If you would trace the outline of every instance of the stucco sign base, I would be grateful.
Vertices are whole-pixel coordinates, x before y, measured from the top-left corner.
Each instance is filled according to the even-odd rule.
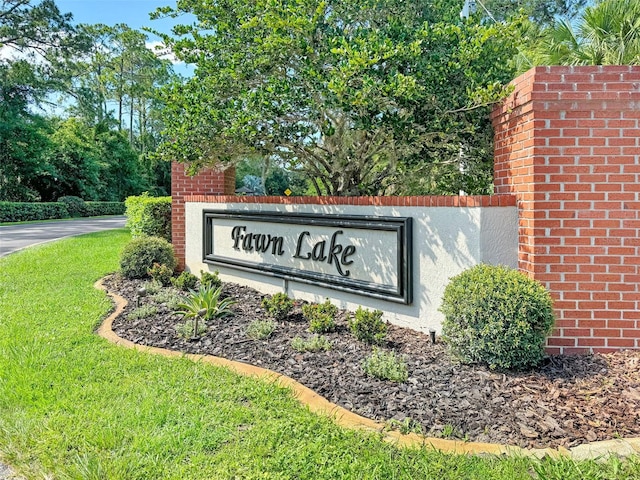
[[[103,322],[97,330],[98,335],[117,345],[147,353],[157,354],[167,357],[185,357],[195,362],[200,362],[227,368],[241,375],[253,377],[290,389],[296,398],[312,412],[332,418],[338,425],[348,428],[380,433],[386,441],[402,447],[414,447],[432,448],[443,452],[455,454],[484,454],[501,455],[505,454],[541,458],[547,456],[554,457],[567,457],[577,460],[600,458],[613,454],[621,456],[640,454],[640,438],[620,439],[589,443],[568,449],[564,448],[526,449],[515,446],[475,442],[465,442],[424,436],[413,433],[403,434],[397,431],[386,431],[386,425],[358,415],[330,402],[309,388],[286,376],[270,370],[248,364],[210,355],[185,354],[181,352],[136,344],[115,334],[112,329],[113,320],[121,314],[127,304],[126,300],[118,295],[108,291],[100,279],[94,287],[104,290],[115,301],[115,309]]]

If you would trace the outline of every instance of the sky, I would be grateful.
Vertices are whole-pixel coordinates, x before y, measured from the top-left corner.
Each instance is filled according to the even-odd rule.
[[[172,26],[176,24],[186,23],[185,19],[173,19],[169,18],[156,20],[151,20],[149,14],[159,7],[169,6],[174,7],[176,3],[175,0],[56,0],[56,4],[61,12],[73,14],[73,23],[95,24],[99,23],[111,26],[122,23],[126,24],[133,29],[140,30],[144,27],[148,27],[163,33],[169,33]],[[182,63],[174,65],[174,71],[184,76],[190,76],[193,72],[193,68]],[[145,31],[149,37],[149,46],[154,47],[159,38]]]
[[[100,23],[112,26],[119,23],[124,23],[135,29],[140,29],[144,27],[150,27],[163,32],[169,32],[173,19],[150,21],[149,14],[159,7],[168,6],[175,6],[175,0],[56,0],[56,4],[61,12],[65,13],[69,12],[73,14],[74,22],[92,24]]]

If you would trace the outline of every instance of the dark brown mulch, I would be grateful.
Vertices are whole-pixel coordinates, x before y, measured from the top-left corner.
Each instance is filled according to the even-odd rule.
[[[291,338],[311,336],[298,306],[286,321],[279,323],[273,336],[267,340],[250,340],[245,333],[248,323],[266,317],[260,301],[266,296],[253,289],[234,284],[224,284],[224,294],[238,299],[233,316],[209,322],[206,334],[196,341],[185,340],[176,334],[175,327],[182,319],[162,304],[158,304],[158,314],[141,320],[128,320],[127,316],[136,306],[136,292],[141,282],[112,277],[106,281],[106,287],[130,301],[124,313],[114,321],[113,330],[120,336],[136,343],[193,353],[215,355],[264,367],[284,374],[311,388],[329,400],[361,415],[380,421],[396,420],[415,424],[426,435],[522,446],[526,448],[571,447],[588,442],[624,437],[640,436],[640,352],[625,351],[608,355],[550,356],[538,370],[526,373],[499,373],[482,367],[461,365],[452,360],[441,343],[431,344],[429,336],[412,330],[390,326],[385,348],[405,355],[409,373],[407,382],[399,384],[366,376],[361,367],[362,360],[371,353],[372,347],[356,340],[348,331],[345,311],[339,313],[337,332],[328,335],[333,347],[327,352],[300,354],[290,347]],[[142,303],[158,303],[147,296]]]

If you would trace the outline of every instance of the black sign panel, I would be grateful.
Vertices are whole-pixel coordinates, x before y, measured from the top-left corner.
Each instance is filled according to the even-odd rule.
[[[412,304],[412,219],[408,217],[383,217],[301,214],[282,212],[254,212],[223,210],[204,210],[203,215],[203,262],[277,277],[405,304]]]

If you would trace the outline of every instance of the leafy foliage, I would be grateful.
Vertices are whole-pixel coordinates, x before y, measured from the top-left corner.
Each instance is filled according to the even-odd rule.
[[[180,1],[175,9],[161,9],[157,15],[194,14],[198,21],[174,29],[180,38],[163,37],[178,57],[197,66],[196,75],[184,84],[174,83],[163,91],[168,106],[162,112],[170,140],[161,144],[161,156],[190,164],[192,171],[217,162],[232,163],[253,155],[271,159],[279,165],[294,166],[309,178],[318,194],[349,195],[458,192],[479,193],[490,190],[492,147],[492,136],[487,106],[501,98],[513,74],[508,61],[515,52],[511,27],[502,24],[482,25],[452,23],[451,6],[441,12],[416,1],[403,2],[352,0],[319,3],[308,0],[270,3],[235,0],[223,2]]]
[[[133,310],[127,315],[127,319],[132,320],[147,318],[156,314],[158,311],[157,307],[153,305],[143,305]]]
[[[219,276],[219,271],[212,272],[214,273],[206,272],[201,270],[200,273],[201,274],[200,283],[205,286],[209,288],[217,288],[222,286],[222,282]]]
[[[201,285],[197,291],[191,290],[183,303],[178,305],[179,310],[175,313],[181,314],[186,318],[193,318],[199,316],[201,311],[204,311],[203,318],[208,321],[217,318],[228,316],[233,314],[232,306],[238,302],[230,298],[221,298],[222,288],[212,288]]]
[[[383,312],[379,310],[371,311],[359,307],[355,313],[354,317],[349,320],[349,327],[353,335],[360,340],[370,344],[381,344],[386,336],[387,330],[387,325],[382,319]]]
[[[183,271],[178,277],[171,279],[171,284],[175,287],[183,291],[187,291],[195,289],[199,280],[197,276],[187,271]]]
[[[12,222],[66,218],[70,216],[66,206],[62,203],[55,202],[41,203],[4,202],[0,201],[0,222]]]
[[[159,283],[163,286],[169,286],[172,282],[173,269],[163,264],[158,263],[154,263],[152,267],[148,270],[148,274],[154,281]]]
[[[197,337],[205,333],[207,329],[206,324],[199,322],[197,325],[197,332],[195,332],[196,326],[196,321],[193,319],[188,319],[182,323],[178,323],[175,328],[177,335],[183,338],[188,339],[193,337]]]
[[[518,271],[506,267],[481,264],[465,271],[451,279],[445,290],[440,310],[445,316],[442,326],[443,338],[452,353],[464,363],[481,363],[493,368],[522,370],[537,365],[544,356],[545,339],[554,324],[554,317],[551,295],[542,285]]]
[[[86,205],[83,199],[79,197],[71,196],[63,196],[58,199],[58,202],[65,204],[69,213],[73,217],[80,217],[85,215],[86,211]]]
[[[125,247],[122,252],[120,260],[121,273],[126,278],[144,278],[149,276],[148,271],[156,264],[164,265],[173,271],[177,264],[174,251],[172,245],[162,238],[154,237],[140,237],[132,239]]]
[[[278,321],[280,321],[287,317],[294,307],[294,301],[289,296],[282,292],[278,292],[270,297],[263,299],[262,304],[263,308],[265,308],[268,315]]]
[[[295,351],[300,352],[310,352],[327,351],[331,349],[331,342],[327,337],[319,335],[314,335],[309,338],[305,339],[298,337],[293,338],[291,342],[291,346]]]
[[[401,383],[406,381],[408,377],[408,372],[406,363],[402,357],[397,356],[393,351],[387,352],[374,347],[373,353],[362,362],[362,367],[366,374],[378,378]]]
[[[258,340],[263,340],[271,337],[273,333],[276,329],[276,323],[272,320],[255,320],[250,323],[247,329],[246,333],[250,338]]]
[[[548,65],[640,65],[640,3],[634,0],[603,0],[585,9],[575,22],[562,20],[543,30],[530,29],[529,48],[537,64]]]
[[[334,331],[336,326],[335,321],[335,317],[337,313],[337,307],[332,304],[327,298],[324,303],[320,304],[315,303],[303,305],[302,310],[304,316],[309,322],[309,330],[314,333],[326,333]]]
[[[171,197],[150,197],[146,192],[141,195],[128,197],[125,202],[127,221],[126,226],[131,230],[133,237],[148,236],[154,236],[163,238],[170,242],[171,240]]]

